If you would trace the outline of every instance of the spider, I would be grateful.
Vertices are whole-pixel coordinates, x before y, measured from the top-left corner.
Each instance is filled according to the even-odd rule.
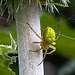
[[[41,41],[39,42],[32,42],[35,43],[40,43],[41,48],[37,50],[34,51],[30,50],[29,51],[33,52],[37,52],[41,50],[45,50],[45,53],[43,53],[44,55],[43,60],[37,65],[39,66],[44,60],[46,56],[46,54],[50,54],[54,52],[55,50],[56,52],[56,49],[53,45],[57,44],[53,41],[56,41],[59,37],[61,32],[60,31],[60,27],[59,29],[59,33],[57,37],[56,38],[55,31],[54,32],[53,28],[49,27],[46,27],[43,31],[43,37],[40,37],[34,30],[30,25],[28,22],[27,24],[34,33],[40,40],[41,38]],[[53,50],[47,53],[47,52],[49,48],[52,48]]]

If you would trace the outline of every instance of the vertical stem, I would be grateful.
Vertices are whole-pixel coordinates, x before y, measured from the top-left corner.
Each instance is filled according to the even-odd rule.
[[[41,40],[33,33],[33,32],[26,23],[27,22],[31,25],[36,32],[41,36],[40,27],[40,18],[39,9],[37,5],[35,4],[37,3],[32,2],[32,3],[29,7],[28,2],[28,0],[25,0],[25,4],[27,4],[25,8],[21,9],[21,8],[19,9],[16,15],[16,19],[17,31],[18,47],[18,51],[19,63],[19,75],[44,75],[43,72],[43,62],[42,64],[38,66],[38,65],[41,61],[43,59],[42,55],[42,51],[37,52],[33,53],[35,52],[29,52],[29,50],[35,50],[40,49],[40,45],[39,44],[35,44],[32,42],[37,42]]]

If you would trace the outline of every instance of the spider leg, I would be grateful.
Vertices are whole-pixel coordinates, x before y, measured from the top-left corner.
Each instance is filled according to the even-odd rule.
[[[45,58],[47,53],[47,49],[46,48],[45,53],[43,59],[38,65],[38,66],[43,62]]]
[[[39,30],[45,31],[45,29],[41,29]]]
[[[56,42],[53,42],[52,45],[56,45]]]
[[[29,51],[33,52],[37,52],[43,49],[38,49],[34,51],[30,50]]]
[[[39,37],[42,41],[42,39],[34,30],[29,24],[28,22],[27,24],[31,29],[37,37]]]
[[[58,24],[59,32],[59,33],[55,40],[56,41],[59,37],[61,33],[61,31],[59,26]]]
[[[50,45],[49,44],[50,48],[54,49],[50,52],[46,54],[50,54],[56,51],[56,48],[54,46]]]
[[[35,43],[42,43],[40,42],[32,42]]]

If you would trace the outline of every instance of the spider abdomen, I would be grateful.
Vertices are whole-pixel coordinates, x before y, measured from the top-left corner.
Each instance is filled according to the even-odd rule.
[[[54,40],[55,42],[55,32],[51,27],[47,27],[44,31],[43,33],[43,37],[44,41],[48,44],[51,44]]]

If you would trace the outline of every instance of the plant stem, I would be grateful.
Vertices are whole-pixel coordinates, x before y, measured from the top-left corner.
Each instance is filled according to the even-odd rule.
[[[19,75],[44,75],[43,70],[43,62],[42,64],[38,66],[38,65],[43,58],[42,53],[42,51],[37,52],[33,53],[35,52],[31,52],[28,50],[35,50],[40,49],[40,45],[39,44],[35,44],[32,42],[39,42],[40,40],[33,32],[26,23],[28,22],[39,35],[41,36],[40,28],[41,30],[40,25],[40,18],[39,9],[35,2],[32,0],[32,4],[29,5],[28,2],[28,0],[25,0],[26,7],[22,9],[20,8],[16,14],[16,18],[17,32],[18,47],[19,66]]]

